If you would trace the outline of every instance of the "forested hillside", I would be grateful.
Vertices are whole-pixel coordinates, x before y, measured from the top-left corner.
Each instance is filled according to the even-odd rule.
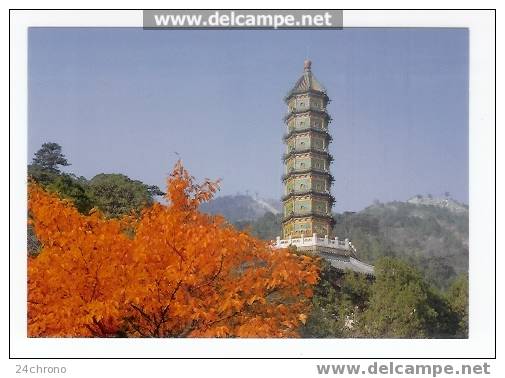
[[[455,212],[449,209],[431,205],[419,205],[403,202],[392,202],[384,204],[375,204],[358,213],[337,214],[335,230],[337,235],[350,238],[358,250],[361,258],[372,263],[378,258],[384,256],[392,256],[400,258],[412,264],[422,272],[427,280],[441,288],[445,288],[457,275],[468,271],[468,212]]]

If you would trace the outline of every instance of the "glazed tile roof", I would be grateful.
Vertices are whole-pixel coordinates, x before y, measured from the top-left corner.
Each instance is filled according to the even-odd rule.
[[[321,256],[325,259],[330,262],[333,267],[341,271],[351,270],[352,271],[372,276],[374,276],[374,267],[359,260],[350,256],[341,256],[336,254],[330,253],[321,253]]]
[[[305,61],[304,72],[302,76],[298,80],[292,89],[288,92],[287,97],[288,98],[296,94],[301,94],[313,91],[314,92],[320,92],[326,94],[326,90],[322,84],[318,81],[314,75],[311,70],[311,61]]]

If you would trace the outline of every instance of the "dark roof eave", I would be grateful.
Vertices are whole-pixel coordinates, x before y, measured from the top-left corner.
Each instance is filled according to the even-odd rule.
[[[330,163],[334,160],[332,155],[327,151],[318,150],[314,148],[307,148],[309,149],[299,150],[293,150],[287,153],[283,154],[282,158],[284,162],[293,156],[301,154],[312,153],[317,154],[329,160]]]
[[[336,222],[332,215],[327,215],[319,214],[312,212],[308,212],[310,213],[302,214],[293,214],[286,217],[283,217],[282,222],[284,222],[288,221],[292,219],[307,218],[311,217],[314,218],[318,218],[328,220],[330,220],[331,224],[335,224]]]
[[[301,114],[308,113],[313,113],[322,116],[330,123],[332,120],[331,116],[325,111],[323,110],[313,109],[309,109],[298,111],[291,111],[287,113],[284,117],[284,123],[288,123],[291,118]]]
[[[296,95],[311,94],[323,97],[324,98],[325,98],[328,102],[329,98],[326,92],[319,91],[315,90],[307,90],[303,91],[291,91],[284,97],[284,101],[287,102],[294,96]]]
[[[329,172],[319,171],[311,169],[306,169],[308,170],[298,171],[293,171],[286,174],[282,175],[281,180],[284,182],[292,176],[308,174],[312,174],[317,175],[324,176],[328,177],[332,182],[334,179],[333,175]]]
[[[316,197],[322,198],[323,197],[329,200],[332,204],[336,202],[334,196],[329,193],[323,193],[312,190],[308,190],[310,191],[298,192],[291,192],[286,195],[284,195],[281,199],[283,202],[293,197],[297,197],[310,195]]]
[[[332,141],[333,139],[329,132],[325,130],[313,128],[311,126],[310,128],[302,129],[295,129],[291,130],[288,134],[283,135],[283,140],[286,141],[294,135],[302,134],[310,132],[314,132],[315,133],[321,135],[327,140]]]

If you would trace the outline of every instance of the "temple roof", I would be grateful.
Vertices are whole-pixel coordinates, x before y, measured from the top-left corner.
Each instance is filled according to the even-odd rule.
[[[304,72],[302,76],[298,80],[292,89],[287,93],[286,100],[292,96],[297,94],[301,94],[311,92],[318,92],[326,95],[326,90],[315,77],[311,70],[311,61],[307,59],[304,63]]]
[[[332,266],[338,270],[343,271],[350,270],[355,272],[364,274],[374,276],[374,266],[365,263],[351,256],[341,256],[329,253],[320,253]]]

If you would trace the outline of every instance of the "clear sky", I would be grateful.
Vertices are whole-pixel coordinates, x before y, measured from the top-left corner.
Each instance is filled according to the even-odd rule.
[[[45,140],[60,143],[71,164],[67,171],[90,178],[99,173],[120,173],[164,188],[164,182],[179,154],[190,172],[198,178],[223,178],[221,194],[256,193],[265,198],[280,198],[284,125],[282,119],[287,109],[282,98],[303,72],[303,61],[308,56],[313,62],[311,70],[327,89],[331,102],[328,107],[333,119],[330,129],[334,139],[330,147],[335,159],[331,169],[335,179],[333,193],[337,200],[335,211],[360,210],[375,201],[405,200],[416,194],[440,195],[448,190],[455,199],[468,203],[468,31],[464,29],[420,28],[360,28],[316,31],[254,30],[177,31],[124,28],[32,28],[29,32],[29,159]]]

